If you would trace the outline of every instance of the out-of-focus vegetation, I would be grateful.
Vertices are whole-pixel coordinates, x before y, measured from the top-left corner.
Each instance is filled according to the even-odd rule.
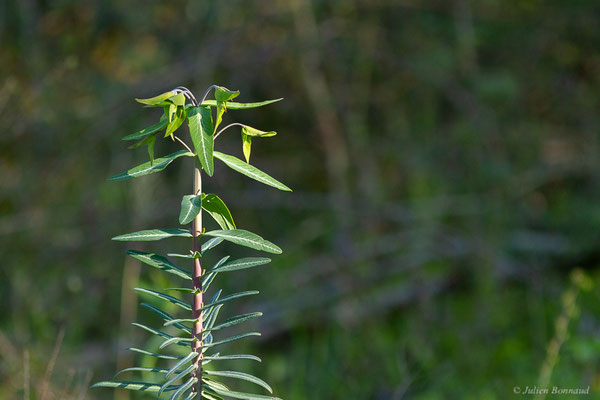
[[[111,391],[85,390],[90,380],[109,378],[118,366],[132,362],[121,349],[148,337],[128,325],[135,317],[152,319],[130,296],[133,285],[169,285],[165,278],[125,259],[124,247],[108,240],[117,233],[176,223],[180,194],[189,188],[190,160],[176,164],[164,174],[141,178],[128,185],[105,181],[108,176],[146,160],[146,151],[128,152],[120,138],[154,122],[158,116],[151,110],[141,114],[133,100],[184,84],[197,94],[213,81],[244,93],[243,102],[287,95],[284,102],[235,117],[237,121],[279,131],[279,141],[265,141],[252,152],[258,168],[286,178],[295,193],[286,197],[223,170],[205,184],[222,194],[238,223],[275,240],[286,252],[269,266],[269,274],[243,274],[262,288],[263,299],[242,308],[263,311],[261,339],[237,346],[256,346],[267,362],[251,371],[269,381],[283,399],[504,399],[514,397],[513,388],[545,383],[561,387],[590,387],[591,399],[600,394],[600,310],[598,276],[600,229],[600,5],[593,1],[406,0],[128,1],[9,0],[0,2],[0,255],[0,399],[72,399],[112,397]],[[241,155],[237,137],[222,138],[230,153]],[[248,286],[244,278],[226,282],[231,291]],[[157,147],[156,155],[169,154],[176,144]]]

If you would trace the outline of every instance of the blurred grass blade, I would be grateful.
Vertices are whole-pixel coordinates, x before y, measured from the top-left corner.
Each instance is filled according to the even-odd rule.
[[[214,157],[219,159],[232,169],[257,181],[284,191],[291,191],[291,189],[257,168],[233,156],[218,152],[219,151],[214,151]]]
[[[164,170],[171,162],[180,157],[186,156],[187,157],[193,157],[194,154],[186,150],[181,150],[174,153],[156,159],[152,162],[148,162],[141,164],[122,173],[109,178],[107,180],[120,180],[138,177]]]

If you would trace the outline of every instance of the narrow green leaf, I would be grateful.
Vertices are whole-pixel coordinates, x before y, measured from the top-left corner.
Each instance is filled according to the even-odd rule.
[[[134,250],[127,250],[126,254],[148,265],[166,272],[188,280],[192,280],[190,273],[177,266],[164,257],[161,256],[154,253],[151,253]]]
[[[159,345],[159,349],[163,349],[167,347],[172,344],[179,344],[184,346],[188,346],[188,342],[189,343],[196,341],[198,339],[192,338],[191,338],[172,337],[162,342],[160,346]]]
[[[167,127],[164,138],[174,135],[172,134],[182,125],[185,120],[185,109],[182,107],[177,107],[175,111],[175,116],[167,126]]]
[[[238,96],[240,94],[239,90],[235,91],[230,90],[222,86],[217,86],[215,89],[215,98],[217,102],[227,102]]]
[[[180,386],[169,398],[169,400],[179,400],[184,393],[195,384],[198,380],[198,379],[199,378],[193,377],[185,383]]]
[[[205,274],[202,279],[202,289],[205,293],[216,276],[216,272],[210,272],[206,274]],[[213,268],[217,268],[225,263],[229,258],[229,256],[226,256],[217,262]]]
[[[247,291],[241,292],[226,296],[220,299],[205,305],[201,310],[205,310],[210,308],[219,304],[222,304],[228,301],[233,300],[237,298],[244,297],[246,296],[259,294],[259,291],[253,290],[255,291]]]
[[[274,131],[264,131],[245,125],[242,128],[242,135],[245,135],[253,137],[270,137],[274,136],[278,133]]]
[[[210,272],[216,271],[220,273],[233,271],[250,268],[270,263],[272,259],[261,257],[249,257],[245,258],[229,260],[221,265],[211,268]]]
[[[198,354],[197,352],[191,352],[186,356],[184,357],[179,361],[169,370],[165,376],[165,379],[168,379],[177,369],[182,367],[188,363],[195,359],[195,357],[199,355]]]
[[[220,355],[206,356],[202,358],[205,360],[215,360],[213,361],[222,360],[227,360],[246,359],[261,362],[260,358],[253,355],[249,355],[242,354],[238,355]]]
[[[168,119],[167,117],[169,124],[173,122],[175,114],[177,110],[177,106],[173,103],[172,102],[168,102],[168,106],[165,110],[166,115],[167,113]]]
[[[163,326],[169,326],[178,323],[193,323],[198,322],[198,319],[174,319],[164,323]]]
[[[188,259],[201,258],[201,253],[197,251],[193,253],[191,252],[188,254],[168,253],[167,256],[171,257],[184,258]]]
[[[174,376],[170,379],[167,380],[161,387],[161,388],[158,393],[159,397],[163,391],[173,383],[180,379],[189,374],[195,369],[195,365],[190,365],[189,367],[182,371],[180,371]]]
[[[208,175],[212,176],[214,171],[213,152],[214,143],[212,117],[211,111],[209,107],[191,107],[188,112],[188,124],[191,138],[199,160],[203,168]]]
[[[144,350],[136,348],[128,348],[128,350],[139,353],[145,355],[154,357],[162,359],[174,360],[178,360],[184,358],[181,356],[175,356],[156,353],[151,352]]]
[[[256,312],[252,313],[249,313],[232,317],[226,320],[222,323],[209,329],[212,331],[220,330],[225,328],[239,324],[247,321],[251,319],[259,317],[263,315],[262,312]]]
[[[223,398],[215,394],[211,394],[203,390],[201,393],[202,397],[208,400],[224,400]]]
[[[210,193],[206,194],[202,194],[201,207],[206,210],[219,225],[223,229],[236,229],[236,227],[231,214],[229,210],[225,204],[217,195]]]
[[[260,336],[262,335],[258,332],[249,332],[251,333],[246,333],[227,338],[210,344],[206,344],[201,347],[205,348],[210,348],[223,344],[242,339],[247,337],[254,336]]]
[[[263,251],[276,254],[281,254],[282,252],[281,248],[271,242],[264,239],[258,235],[248,231],[239,229],[233,230],[216,230],[204,233],[204,235],[214,237],[219,237],[236,244]]]
[[[247,109],[259,107],[264,106],[283,100],[283,98],[277,98],[279,99],[268,100],[260,102],[246,103],[228,102],[226,106],[230,109]],[[217,107],[217,100],[206,100],[200,106],[204,106]]]
[[[147,149],[150,161],[150,165],[152,166],[154,162],[154,147],[156,139],[156,136],[152,135],[148,137]]]
[[[141,303],[140,305],[148,309],[156,314],[164,321],[170,321],[174,319],[173,317],[163,310],[162,310],[155,306],[147,303]],[[192,329],[182,324],[176,323],[175,322],[174,326],[190,334],[192,333]]]
[[[164,332],[160,331],[148,326],[135,322],[131,325],[138,327],[147,331],[155,335],[168,339],[174,337]]]
[[[225,377],[243,380],[256,384],[266,389],[269,393],[273,393],[272,388],[265,382],[261,379],[249,374],[235,371],[212,371],[206,370],[202,372],[207,375]]]
[[[206,319],[203,323],[203,328],[206,330],[210,330],[214,324],[223,305],[219,304],[213,308],[208,311],[207,313],[203,313],[203,320],[205,315],[206,315]],[[203,342],[206,346],[209,343],[206,341]]]
[[[213,238],[211,239],[206,241],[201,247],[201,254],[202,256],[211,249],[215,247],[223,241],[223,238]]]
[[[186,288],[167,288],[163,290],[165,290],[170,291],[168,290],[176,291],[182,293],[190,294],[194,294],[196,293],[198,289]]]
[[[132,233],[125,234],[114,237],[112,240],[119,241],[153,241],[160,240],[171,237],[193,237],[189,230],[174,228],[172,229],[159,229],[145,230]]]
[[[137,166],[127,171],[109,178],[108,180],[119,180],[133,178],[142,176],[156,172],[164,170],[171,162],[180,157],[186,156],[187,157],[192,157],[195,155],[188,151],[184,150],[180,150],[180,151],[155,159],[153,163],[147,162]]]
[[[282,400],[276,397],[260,395],[232,391],[230,390],[224,390],[216,387],[211,384],[207,391],[212,391],[216,392],[216,394],[232,398],[244,400]]]
[[[186,195],[182,197],[181,205],[181,209],[179,219],[180,224],[185,225],[193,221],[195,217],[199,214],[202,208],[202,196],[198,195]]]
[[[290,188],[255,167],[233,156],[224,154],[214,150],[214,157],[224,162],[228,166],[236,171],[262,183],[284,191],[291,191]]]
[[[134,288],[136,291],[147,294],[172,303],[190,312],[192,309],[190,305],[172,296],[156,291],[148,289],[140,288]]]
[[[168,91],[170,92],[166,92],[154,97],[145,99],[140,99],[136,98],[135,100],[140,103],[152,106],[156,106],[159,105],[166,100],[174,96],[175,93],[172,91]]]
[[[131,367],[122,370],[115,374],[114,378],[115,378],[119,375],[126,372],[131,372],[135,371],[148,372],[165,373],[169,370],[160,368],[140,367]]]
[[[251,136],[250,136],[243,133],[241,134],[242,140],[242,147],[243,153],[247,163],[249,163],[249,161],[251,153]]]
[[[160,389],[160,385],[152,383],[141,382],[131,381],[106,381],[102,382],[99,382],[91,386],[92,388],[96,387],[100,387],[119,388],[137,391],[156,392]],[[177,387],[171,387],[166,389],[168,391],[172,391]]]
[[[167,126],[168,122],[166,118],[164,118],[149,127],[143,129],[135,133],[126,136],[121,139],[127,141],[141,139],[159,131]]]

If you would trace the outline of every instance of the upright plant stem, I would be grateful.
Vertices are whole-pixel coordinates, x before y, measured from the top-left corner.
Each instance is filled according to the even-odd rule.
[[[202,339],[203,323],[201,314],[201,310],[203,306],[202,279],[202,268],[200,258],[194,258],[193,279],[193,289],[200,289],[197,294],[194,294],[193,305],[193,318],[199,320],[194,324],[193,331],[193,335],[197,340],[192,343],[192,349],[199,354],[194,362],[196,367],[195,372],[198,382],[196,386],[193,390],[200,393],[202,388]],[[202,232],[202,208],[194,220],[192,231],[193,237],[192,250],[194,253],[202,250],[198,239]],[[200,195],[202,191],[201,168],[198,158],[195,158],[194,169],[194,195]]]

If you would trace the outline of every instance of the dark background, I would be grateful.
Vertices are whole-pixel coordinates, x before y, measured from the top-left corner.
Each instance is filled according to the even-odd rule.
[[[108,182],[106,178],[147,160],[144,149],[128,150],[120,138],[155,122],[160,114],[134,102],[133,97],[149,97],[183,84],[199,96],[213,83],[240,90],[239,102],[284,97],[284,101],[257,110],[228,111],[225,119],[279,132],[276,137],[255,142],[251,162],[295,189],[285,194],[240,176],[217,162],[215,177],[205,182],[208,191],[217,192],[231,209],[238,226],[261,234],[285,249],[269,266],[219,279],[226,292],[259,288],[261,295],[226,311],[262,310],[266,315],[253,325],[264,335],[230,348],[257,353],[265,362],[241,367],[266,379],[283,399],[515,399],[513,387],[591,388],[589,398],[599,398],[600,310],[598,279],[600,225],[600,23],[600,6],[597,1],[485,0],[330,0],[132,1],[4,0],[0,10],[0,399],[122,399],[150,397],[86,387],[134,361],[122,348],[156,345],[130,321],[157,322],[147,310],[138,307],[133,287],[172,286],[167,277],[124,258],[126,246],[109,238],[140,229],[177,226],[180,198],[192,189],[192,160],[177,160],[163,173],[128,181]],[[239,135],[231,132],[218,141],[219,150],[241,157]],[[141,246],[159,252],[183,250],[190,244],[176,239]],[[175,151],[177,145],[163,140],[156,147],[157,156]]]

